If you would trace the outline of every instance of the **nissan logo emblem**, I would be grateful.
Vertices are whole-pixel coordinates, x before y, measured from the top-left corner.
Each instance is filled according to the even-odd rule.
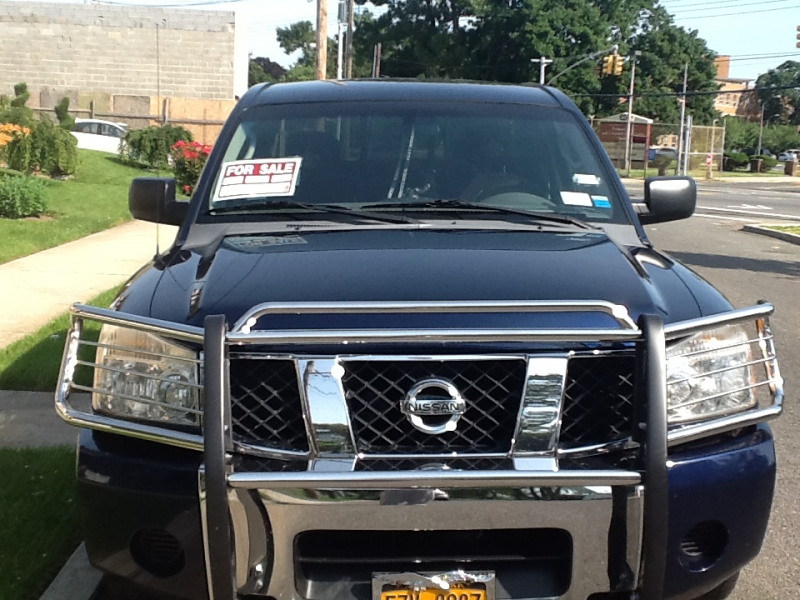
[[[437,435],[456,430],[457,424],[460,418],[466,411],[467,406],[465,400],[455,386],[450,382],[443,379],[432,378],[418,382],[410,389],[401,403],[401,411],[415,428],[426,433]],[[443,422],[442,417],[450,417]]]

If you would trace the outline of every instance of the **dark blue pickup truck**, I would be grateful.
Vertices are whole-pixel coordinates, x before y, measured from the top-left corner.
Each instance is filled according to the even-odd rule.
[[[741,569],[759,553],[769,518],[776,472],[772,433],[766,422],[780,414],[783,393],[766,303],[735,310],[714,287],[651,245],[641,224],[688,218],[695,208],[696,186],[688,177],[647,180],[643,203],[632,203],[587,121],[562,93],[545,87],[382,81],[271,84],[253,88],[242,98],[220,135],[190,202],[176,201],[174,180],[136,179],[130,188],[130,209],[136,218],[181,226],[174,244],[129,280],[109,310],[75,305],[55,404],[63,419],[80,427],[78,474],[87,549],[93,564],[138,592],[182,599],[363,600],[712,600],[728,596]],[[92,411],[77,411],[69,400],[73,391],[92,393]]]

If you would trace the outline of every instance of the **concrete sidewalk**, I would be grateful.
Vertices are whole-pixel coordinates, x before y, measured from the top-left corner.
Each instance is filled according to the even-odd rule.
[[[0,348],[34,332],[57,316],[65,312],[72,303],[87,300],[123,282],[155,254],[157,228],[162,249],[169,247],[176,236],[177,227],[161,226],[141,221],[132,221],[117,227],[1,265],[0,272]]]

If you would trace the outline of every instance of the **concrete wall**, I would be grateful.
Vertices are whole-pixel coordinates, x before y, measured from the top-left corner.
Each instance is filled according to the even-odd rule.
[[[237,39],[235,14],[231,12],[166,9],[36,2],[15,2],[0,0],[0,94],[12,94],[14,83],[26,81],[32,93],[31,107],[37,104],[33,98],[38,96],[42,107],[47,107],[65,95],[75,99],[71,105],[81,104],[81,98],[95,93],[229,100],[242,93],[242,77],[246,81],[247,63],[240,32]],[[160,94],[158,78],[160,62]]]

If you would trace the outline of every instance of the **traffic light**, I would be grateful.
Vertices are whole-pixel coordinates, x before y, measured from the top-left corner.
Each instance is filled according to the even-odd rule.
[[[605,75],[609,75],[613,73],[614,69],[614,55],[608,55],[603,58],[603,62],[602,73]]]
[[[605,75],[613,75],[617,76],[622,75],[624,63],[624,57],[616,53],[604,57],[603,62],[602,73]]]
[[[614,75],[618,76],[622,75],[624,63],[624,58],[618,54],[614,54],[614,67],[613,71]]]

